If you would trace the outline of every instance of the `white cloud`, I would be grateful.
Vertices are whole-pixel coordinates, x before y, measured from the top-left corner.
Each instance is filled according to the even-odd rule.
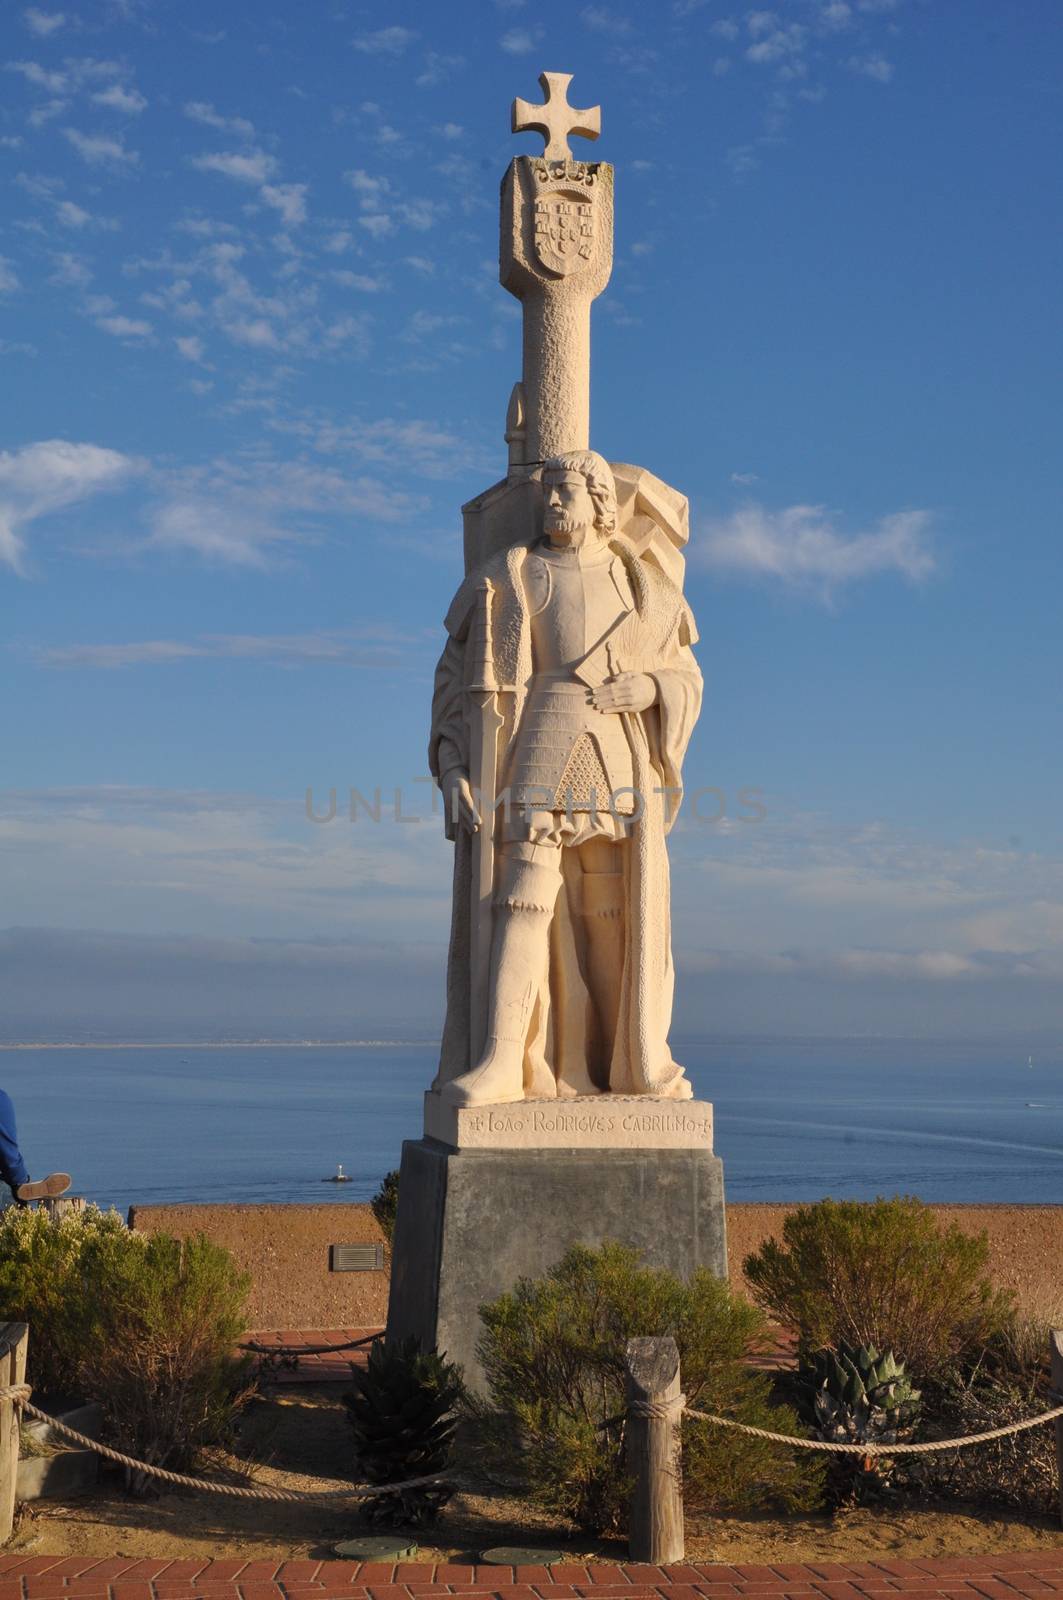
[[[502,50],[510,54],[519,55],[530,53],[535,47],[536,41],[531,31],[524,29],[511,29],[501,37],[499,43]]]
[[[98,492],[117,488],[139,468],[132,458],[100,446],[49,439],[9,452],[0,452],[0,561],[22,572],[24,544],[20,531],[37,519],[70,506]]]
[[[279,342],[275,329],[267,318],[243,318],[237,317],[224,326],[224,330],[230,339],[238,344],[254,348],[277,348]]]
[[[872,54],[866,56],[849,58],[847,65],[851,71],[883,84],[890,83],[894,74],[893,64],[881,54]]]
[[[605,6],[592,6],[584,7],[580,14],[580,18],[584,25],[593,31],[604,33],[614,38],[632,33],[632,24],[630,19]]]
[[[379,239],[388,235],[394,231],[394,223],[388,215],[382,213],[364,215],[359,218],[359,224],[369,232],[374,239]]]
[[[183,105],[183,112],[186,117],[203,125],[247,138],[254,137],[254,125],[243,117],[228,117],[218,112],[212,104],[207,102],[191,101]]]
[[[56,286],[85,287],[92,280],[93,274],[91,269],[85,261],[71,252],[64,251],[53,254],[54,269],[48,281]]]
[[[464,136],[465,130],[462,125],[451,122],[445,122],[440,129],[441,136],[450,141],[460,140]]]
[[[56,668],[88,668],[108,671],[143,665],[165,665],[205,659],[255,660],[288,666],[334,663],[338,665],[372,667],[398,665],[414,638],[399,634],[386,624],[370,624],[360,627],[287,635],[206,634],[187,642],[169,639],[51,647],[35,650],[32,657],[38,665]]]
[[[146,108],[149,101],[138,91],[116,83],[91,96],[93,103],[126,115],[140,115]]]
[[[735,484],[748,487],[759,481],[758,473],[750,472],[741,472],[735,471],[730,474],[730,481]]]
[[[348,269],[334,269],[330,274],[333,281],[344,287],[358,290],[362,292],[373,293],[381,292],[388,286],[383,278],[356,273]]]
[[[822,506],[792,506],[775,512],[751,501],[724,518],[710,519],[700,532],[692,558],[703,565],[747,576],[773,579],[793,586],[813,588],[826,598],[845,585],[890,573],[917,584],[929,577],[937,565],[929,540],[931,514],[925,510],[911,510],[883,516],[872,529],[851,534],[839,533],[829,512]]]
[[[91,213],[69,200],[57,201],[56,212],[58,220],[64,226],[79,229],[86,226],[94,220]]]
[[[197,336],[181,336],[174,339],[175,345],[179,353],[184,359],[197,363],[202,363],[205,355],[205,348],[203,340]]]
[[[852,8],[847,0],[830,0],[822,6],[820,12],[820,20],[828,29],[840,31],[848,27],[852,20]]]
[[[48,37],[59,29],[63,27],[67,19],[65,13],[47,13],[35,7],[29,7],[23,13],[24,22],[31,32],[40,37]]]
[[[64,95],[68,87],[68,78],[65,73],[46,69],[38,63],[30,61],[14,61],[6,63],[6,69],[21,74],[26,82],[38,88],[43,89],[54,95]]]
[[[416,32],[408,28],[394,25],[357,36],[352,41],[355,48],[363,53],[376,54],[401,55],[417,37]]]
[[[88,135],[68,126],[61,131],[80,157],[89,165],[118,167],[136,165],[140,159],[137,153],[126,149],[121,138],[107,135]]]
[[[440,82],[465,65],[465,59],[459,55],[451,55],[430,51],[425,54],[423,69],[414,81],[417,87],[430,87]]]
[[[8,258],[0,256],[0,295],[15,293],[20,287],[20,281],[12,263]]]
[[[795,59],[801,56],[807,41],[807,29],[799,23],[779,24],[771,13],[752,13],[747,21],[755,42],[746,49],[746,57],[751,63],[772,65],[786,62],[792,65]]]
[[[308,184],[290,184],[264,185],[260,192],[262,200],[268,205],[279,212],[286,226],[296,226],[305,222],[307,216],[306,197]]]
[[[153,333],[152,324],[146,320],[131,318],[123,314],[100,316],[96,321],[96,326],[115,337],[130,340],[140,340],[150,338]]]
[[[232,152],[211,153],[191,158],[191,164],[199,170],[215,172],[240,182],[258,185],[264,184],[275,172],[277,163],[273,157],[259,149],[244,153]]]

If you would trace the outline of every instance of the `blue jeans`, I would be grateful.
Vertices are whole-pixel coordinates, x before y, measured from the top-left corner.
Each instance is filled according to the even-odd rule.
[[[18,1143],[14,1106],[7,1093],[0,1089],[0,1177],[15,1193],[20,1185],[30,1180]]]

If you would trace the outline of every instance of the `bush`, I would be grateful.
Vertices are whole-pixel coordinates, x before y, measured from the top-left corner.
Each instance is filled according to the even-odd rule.
[[[399,1189],[399,1170],[392,1170],[387,1173],[370,1202],[371,1209],[386,1238],[389,1246],[392,1242],[397,1212]]]
[[[770,1239],[744,1263],[745,1274],[759,1303],[798,1337],[799,1353],[806,1358],[819,1348],[847,1343],[894,1350],[907,1364],[916,1380],[931,1378],[957,1361],[969,1360],[1007,1324],[1014,1305],[1009,1292],[995,1290],[985,1274],[989,1245],[986,1235],[970,1237],[953,1224],[941,1227],[928,1206],[909,1196],[867,1203],[827,1200],[792,1211],[783,1224],[783,1243]]]
[[[1057,1515],[1059,1499],[1054,1430],[1043,1426],[958,1451],[912,1458],[908,1470],[909,1479],[925,1494],[1019,1509],[1027,1513]],[[1044,1388],[1015,1378],[987,1379],[980,1376],[971,1382],[952,1381],[937,1394],[934,1435],[945,1438],[964,1437],[1015,1422],[1048,1409],[1053,1403]]]
[[[33,1386],[47,1396],[98,1400],[104,1409],[108,1437],[127,1453],[159,1465],[182,1468],[192,1465],[200,1449],[223,1438],[239,1404],[245,1365],[233,1357],[246,1328],[244,1309],[250,1279],[237,1270],[228,1253],[202,1236],[183,1242],[160,1234],[149,1238],[128,1230],[117,1215],[90,1209],[53,1224],[44,1212],[11,1210],[0,1217],[0,1317],[30,1324],[28,1372]],[[134,1475],[129,1485],[137,1491],[145,1485]]]
[[[93,1208],[53,1223],[44,1210],[12,1207],[0,1212],[0,1320],[27,1322],[30,1326],[27,1375],[38,1401],[48,1405],[85,1396],[80,1373],[91,1336],[98,1296],[86,1292],[80,1267],[88,1241],[125,1237],[127,1230],[117,1211],[103,1213]]]
[[[489,1455],[511,1467],[516,1455],[527,1492],[542,1506],[597,1534],[624,1526],[630,1487],[624,1460],[625,1346],[632,1336],[673,1335],[679,1347],[682,1383],[689,1405],[789,1434],[802,1435],[793,1410],[769,1405],[770,1379],[750,1369],[745,1359],[767,1331],[761,1314],[703,1269],[686,1284],[671,1273],[642,1266],[636,1251],[611,1243],[596,1251],[577,1245],[542,1280],[521,1280],[513,1291],[479,1311],[484,1328],[478,1348],[494,1404],[474,1408]],[[823,1471],[821,1460],[688,1418],[683,1427],[685,1497],[688,1508],[737,1512],[771,1506],[805,1510],[819,1503]]]

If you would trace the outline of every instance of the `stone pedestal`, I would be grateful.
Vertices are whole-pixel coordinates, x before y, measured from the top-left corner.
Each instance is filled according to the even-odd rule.
[[[426,1096],[426,1138],[404,1143],[392,1264],[387,1334],[395,1338],[414,1334],[461,1365],[472,1389],[483,1388],[475,1347],[480,1333],[479,1306],[511,1288],[520,1276],[542,1276],[575,1242],[594,1247],[612,1239],[639,1250],[646,1265],[666,1268],[685,1278],[699,1267],[727,1276],[722,1163],[711,1152],[711,1107],[705,1103],[600,1096],[573,1100],[528,1102],[456,1112]]]

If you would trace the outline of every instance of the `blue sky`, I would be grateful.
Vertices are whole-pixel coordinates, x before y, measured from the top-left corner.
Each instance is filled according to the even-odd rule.
[[[723,791],[673,842],[680,1029],[691,1032],[1063,1035],[1059,547],[1060,25],[1053,3],[785,0],[768,9],[683,0],[657,6],[282,4],[277,0],[83,0],[6,9],[0,29],[0,363],[0,588],[3,598],[0,909],[10,1031],[62,1032],[152,1018],[307,1031],[439,1024],[450,862],[423,785],[427,703],[442,614],[460,574],[460,504],[502,474],[505,401],[519,370],[519,306],[497,284],[497,185],[510,157],[541,142],[508,134],[511,98],[537,98],[541,69],[572,71],[574,104],[602,104],[601,157],[617,166],[617,260],[593,322],[592,444],[613,459],[639,462],[691,496],[689,581],[708,693],[689,761],[689,785]],[[304,794],[402,788],[415,823],[308,822]],[[767,816],[743,822],[738,792],[757,788]]]

